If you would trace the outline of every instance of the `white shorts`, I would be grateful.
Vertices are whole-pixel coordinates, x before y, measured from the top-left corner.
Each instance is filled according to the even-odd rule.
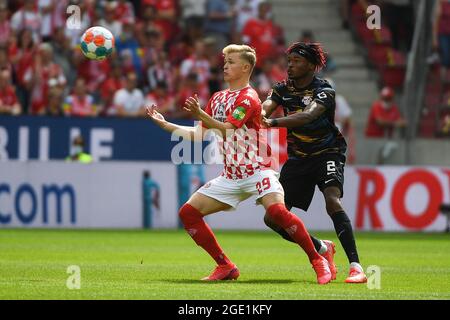
[[[229,205],[235,209],[241,201],[243,201],[254,195],[257,196],[256,201],[259,205],[259,199],[270,193],[280,193],[284,196],[284,191],[282,186],[278,179],[279,173],[269,169],[265,170],[262,170],[245,179],[233,180],[220,176],[208,182],[197,191],[198,192],[212,198]]]

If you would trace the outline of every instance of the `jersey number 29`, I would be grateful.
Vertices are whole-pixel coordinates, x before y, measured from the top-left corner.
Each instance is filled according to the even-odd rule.
[[[267,177],[262,180],[262,181],[257,183],[256,186],[257,189],[259,194],[260,194],[264,191],[268,190],[271,186],[270,183],[270,179]]]

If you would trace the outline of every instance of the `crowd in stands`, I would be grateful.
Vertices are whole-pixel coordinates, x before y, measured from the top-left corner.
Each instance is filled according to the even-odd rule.
[[[204,106],[212,93],[224,88],[221,71],[223,62],[221,50],[227,43],[246,43],[255,48],[258,53],[257,69],[252,80],[263,100],[274,82],[284,79],[285,60],[281,58],[286,46],[282,29],[274,23],[270,3],[260,0],[142,0],[138,1],[72,0],[0,0],[0,114],[17,115],[21,114],[82,117],[111,116],[135,117],[145,115],[145,106],[155,102],[168,117],[183,118],[189,117],[182,108],[185,99],[196,92]],[[95,25],[104,26],[114,34],[116,46],[113,54],[105,60],[99,61],[86,59],[79,48],[81,35],[88,28]],[[65,12],[70,5],[79,6],[79,27],[70,27],[66,22],[75,11]]]
[[[406,58],[412,46],[412,37],[414,29],[414,15],[418,2],[410,0],[342,0],[342,13],[344,27],[352,29],[359,38],[367,50],[368,60],[380,74],[380,87],[389,87],[401,93],[405,77],[406,67]],[[450,0],[436,0],[432,15],[433,31],[431,36],[433,51],[428,60],[429,69],[425,91],[425,99],[419,125],[419,135],[425,137],[450,136],[449,128],[450,124]],[[381,29],[369,30],[366,26],[366,8],[372,4],[378,5],[381,9],[382,19]],[[382,136],[389,136],[387,132]]]

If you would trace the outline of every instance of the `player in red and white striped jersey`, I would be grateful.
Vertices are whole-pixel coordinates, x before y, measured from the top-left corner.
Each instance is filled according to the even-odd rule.
[[[156,111],[155,104],[148,108],[148,114],[155,123],[165,130],[191,140],[201,136],[209,129],[217,130],[222,138],[222,150],[224,158],[224,171],[220,176],[210,181],[192,195],[186,204],[180,209],[179,216],[186,230],[197,244],[203,248],[216,262],[217,266],[210,276],[203,278],[203,280],[230,280],[239,278],[239,270],[223,251],[210,228],[205,222],[203,217],[217,212],[236,208],[238,203],[255,194],[257,202],[263,205],[268,215],[296,241],[305,251],[316,273],[318,284],[328,283],[331,279],[331,273],[326,259],[318,254],[303,223],[298,217],[287,210],[284,203],[284,191],[278,180],[278,174],[269,167],[263,159],[261,151],[269,150],[264,141],[259,139],[262,122],[261,112],[262,107],[256,92],[248,83],[256,61],[256,52],[246,45],[230,45],[224,48],[224,79],[229,85],[229,89],[215,93],[211,98],[206,108],[202,110],[197,95],[186,100],[184,109],[202,122],[195,127],[179,126],[166,121],[162,115]]]

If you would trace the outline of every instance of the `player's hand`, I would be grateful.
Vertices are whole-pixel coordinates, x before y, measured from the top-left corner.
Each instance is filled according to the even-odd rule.
[[[262,122],[263,124],[265,117],[266,119],[266,112],[263,108],[260,115],[261,124]]]
[[[161,127],[164,127],[167,122],[166,121],[162,114],[156,111],[157,106],[155,104],[151,104],[153,105],[149,107],[149,106],[146,107],[147,111],[147,114],[154,123]]]
[[[267,118],[263,116],[262,119],[262,124],[264,128],[271,128],[272,126],[272,120]]]
[[[192,113],[192,115],[196,117],[200,114],[201,110],[201,108],[199,100],[197,94],[195,94],[194,97],[189,97],[185,102],[184,110],[188,111],[188,112]]]

